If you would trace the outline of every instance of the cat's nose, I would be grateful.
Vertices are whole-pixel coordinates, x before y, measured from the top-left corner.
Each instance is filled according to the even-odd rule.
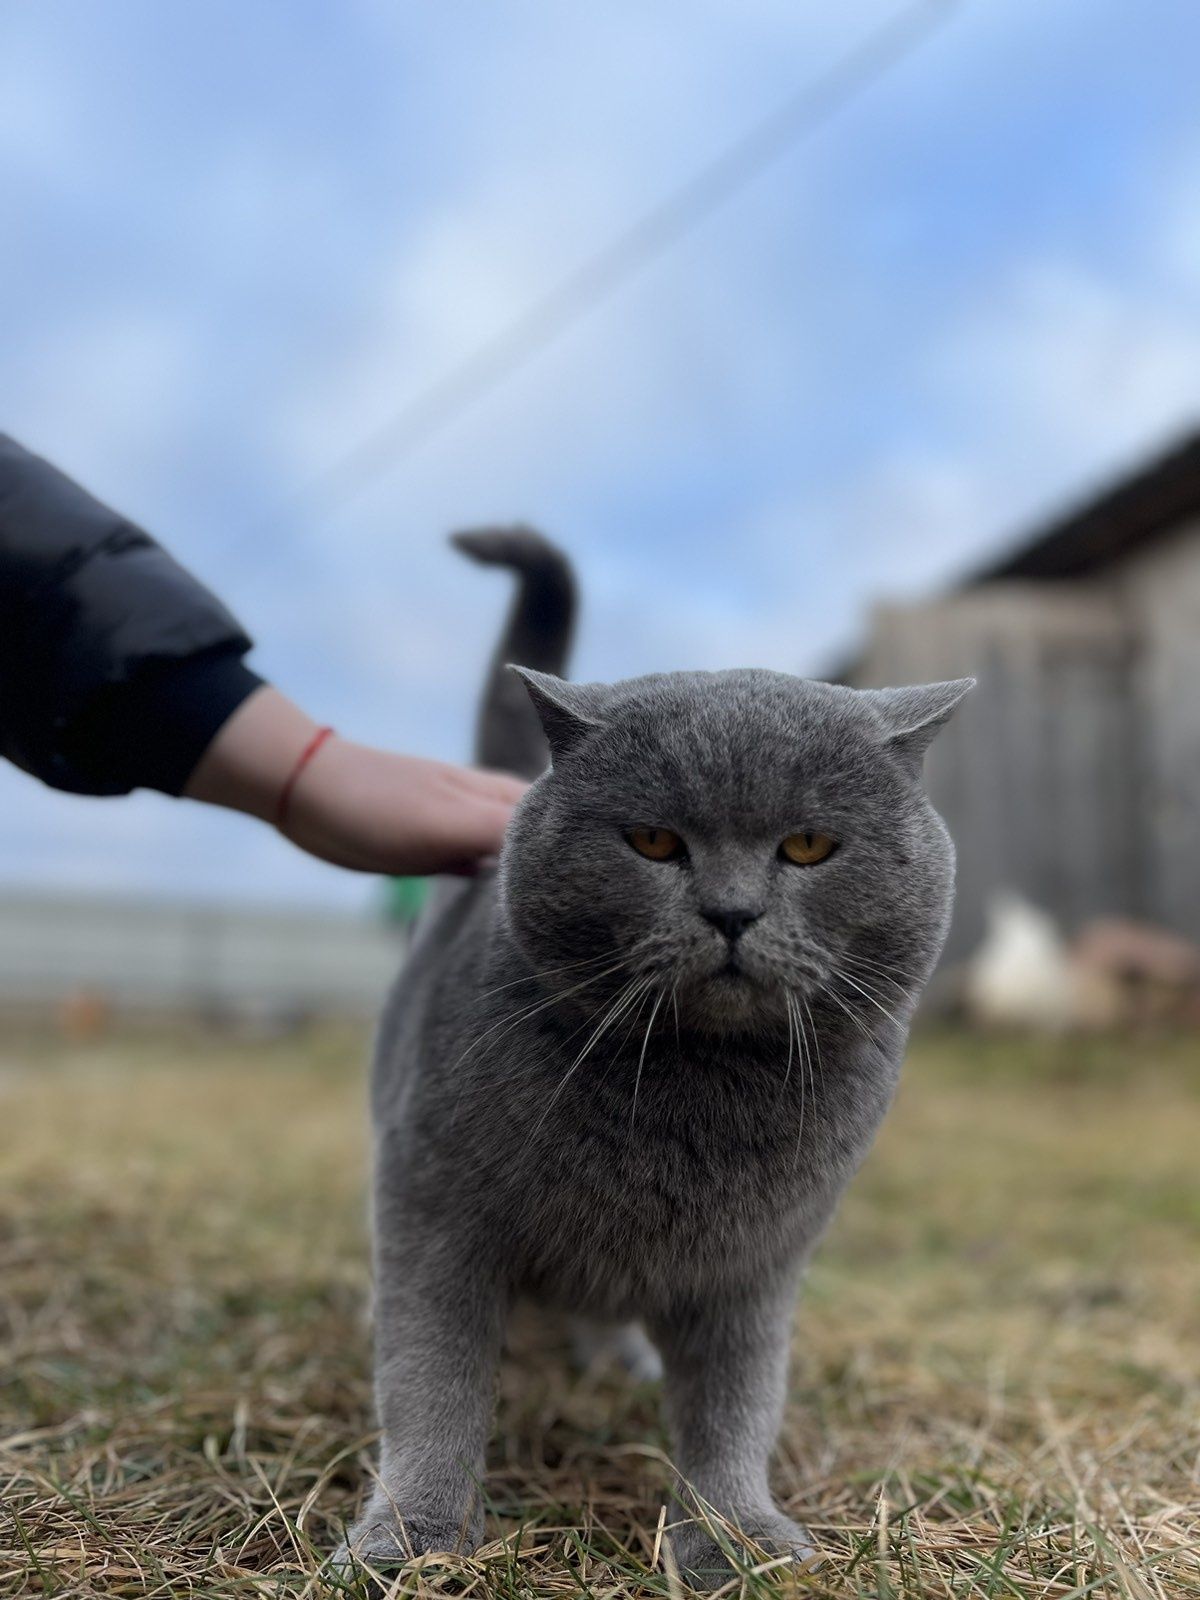
[[[719,929],[731,943],[739,939],[747,927],[759,918],[760,912],[749,908],[701,907],[701,914],[704,919]]]

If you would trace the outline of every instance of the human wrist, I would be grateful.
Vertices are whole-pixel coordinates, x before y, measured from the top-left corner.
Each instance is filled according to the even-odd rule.
[[[319,730],[315,721],[275,688],[265,684],[243,702],[217,733],[183,789],[189,798],[242,811],[272,823],[276,822],[281,795],[305,749]]]

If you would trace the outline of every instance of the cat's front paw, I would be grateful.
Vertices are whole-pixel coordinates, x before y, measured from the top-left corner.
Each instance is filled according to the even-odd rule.
[[[698,1589],[715,1589],[727,1583],[733,1572],[760,1565],[763,1559],[785,1559],[795,1564],[816,1563],[817,1552],[806,1529],[779,1513],[728,1519],[738,1531],[699,1519],[677,1528],[671,1535],[672,1553],[683,1576]]]
[[[481,1530],[464,1526],[463,1522],[424,1513],[406,1514],[389,1506],[382,1509],[369,1508],[349,1532],[345,1541],[335,1553],[332,1564],[337,1571],[351,1572],[355,1565],[376,1570],[392,1570],[422,1555],[435,1553],[470,1554],[480,1542]]]

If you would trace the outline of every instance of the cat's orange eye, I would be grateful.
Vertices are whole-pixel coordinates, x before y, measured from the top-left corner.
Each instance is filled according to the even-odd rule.
[[[683,854],[684,846],[680,836],[668,829],[651,827],[641,827],[630,830],[627,835],[628,841],[637,852],[648,859],[656,861],[665,861],[673,859]]]
[[[801,866],[811,866],[825,860],[835,848],[836,841],[827,835],[813,832],[803,832],[788,836],[782,842],[780,849],[782,854],[789,862]]]

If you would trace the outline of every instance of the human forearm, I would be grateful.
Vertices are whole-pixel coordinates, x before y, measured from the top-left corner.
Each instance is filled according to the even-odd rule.
[[[183,791],[188,798],[241,811],[276,824],[296,846],[337,865],[367,872],[416,874],[472,871],[479,858],[497,853],[512,807],[526,786],[518,779],[376,749],[334,736],[296,770],[318,731],[316,722],[275,688],[264,685],[241,705],[206,750]],[[279,817],[280,800],[294,776],[285,816]]]

